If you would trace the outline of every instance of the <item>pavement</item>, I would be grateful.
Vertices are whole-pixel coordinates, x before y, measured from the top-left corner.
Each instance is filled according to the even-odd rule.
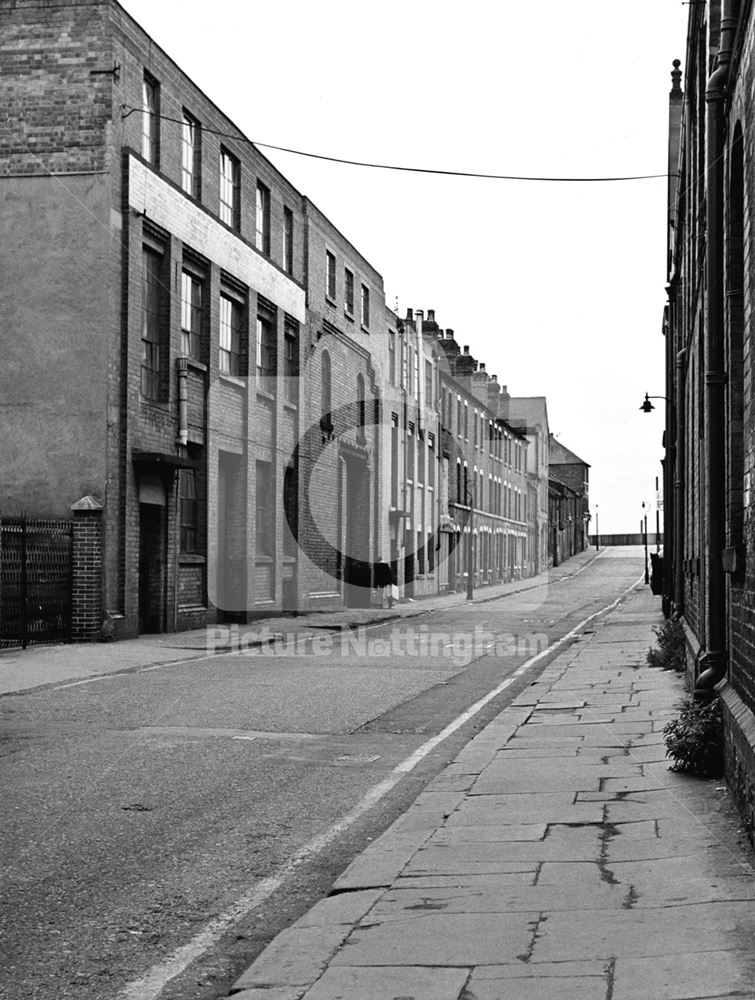
[[[401,602],[390,608],[343,609],[264,619],[248,625],[234,626],[221,625],[170,634],[144,635],[134,639],[105,643],[99,642],[46,645],[30,645],[25,651],[18,647],[0,649],[0,695],[69,683],[85,683],[96,677],[228,653],[264,644],[310,638],[325,631],[360,628],[386,621],[414,618],[432,611],[467,604],[466,593],[456,593]],[[473,597],[474,603],[483,603],[548,584],[556,585],[564,582],[607,553],[638,554],[639,548],[615,549],[606,548],[599,551],[589,549],[540,575],[522,580],[478,588]]]
[[[330,895],[272,941],[230,990],[234,1000],[567,1000],[630,1000],[755,999],[755,881],[750,850],[742,840],[723,784],[670,772],[661,733],[685,692],[681,677],[646,666],[646,652],[655,640],[651,627],[660,621],[659,601],[641,584],[614,609],[592,623],[426,787],[408,810],[340,875]]]

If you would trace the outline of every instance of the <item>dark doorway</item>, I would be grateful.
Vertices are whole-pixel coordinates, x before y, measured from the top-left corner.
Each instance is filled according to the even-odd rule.
[[[165,630],[165,508],[156,504],[140,503],[139,508],[139,633],[157,633]]]
[[[241,622],[245,620],[246,599],[245,510],[243,498],[242,464],[240,455],[221,451],[218,456],[218,492],[217,496],[218,534],[216,577],[218,620],[222,622]]]
[[[348,607],[369,607],[371,594],[371,575],[369,559],[369,529],[370,521],[369,498],[369,476],[366,463],[358,458],[345,461],[346,477],[344,520],[345,554],[345,602]]]
[[[405,535],[404,581],[404,593],[407,598],[412,598],[414,594],[415,564],[414,537],[414,532],[406,528]]]

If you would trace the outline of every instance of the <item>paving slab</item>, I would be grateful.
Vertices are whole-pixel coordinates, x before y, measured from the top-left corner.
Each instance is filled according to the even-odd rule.
[[[499,792],[481,792],[474,786],[463,809],[448,816],[447,825],[459,825],[503,823],[559,823],[600,822],[603,818],[603,804],[599,802],[574,802],[575,792],[503,794]]]
[[[332,962],[333,966],[405,966],[469,967],[513,961],[517,956],[528,952],[539,918],[539,913],[518,912],[499,914],[493,922],[488,914],[471,913],[457,914],[434,913],[414,918],[391,921],[356,928]]]
[[[710,849],[718,847],[718,841],[711,838],[669,837],[661,838],[657,836],[649,839],[612,837],[607,840],[605,848],[606,863],[611,864],[627,861],[638,861],[648,859],[665,859],[706,854]]]
[[[458,1000],[470,974],[470,969],[449,969],[414,966],[386,967],[369,968],[332,967],[304,994],[302,1000]]]
[[[695,904],[674,908],[672,914],[666,908],[616,911],[608,921],[600,911],[587,911],[580,914],[578,920],[568,913],[551,913],[541,923],[532,951],[532,959],[536,961],[565,961],[577,959],[609,959],[623,957],[646,957],[676,953],[688,953],[702,947],[712,950],[722,950],[731,945],[735,935],[748,938],[751,946],[755,936],[755,912],[750,901]]]
[[[653,997],[668,1000],[698,1000],[714,998],[737,1000],[755,1000],[755,960],[751,949],[735,950],[700,949],[689,952],[666,954],[657,954],[652,957],[620,958],[615,963],[612,1000],[648,1000]]]
[[[448,913],[474,912],[495,914],[514,911],[543,912],[559,911],[580,912],[587,909],[606,910],[626,908],[629,897],[628,887],[605,883],[587,888],[541,884],[533,885],[499,885],[494,888],[486,882],[485,876],[480,876],[474,885],[414,886],[420,879],[402,879],[383,895],[370,911],[369,917],[383,922],[390,919],[401,919],[411,915],[418,916],[424,912],[441,911]]]
[[[560,963],[558,967],[550,966],[547,973],[540,970],[536,964],[531,963],[518,975],[511,974],[508,966],[476,969],[471,976],[466,996],[475,1000],[576,1000],[606,1000],[608,993],[608,976],[605,969],[598,967],[593,974],[583,975],[567,970],[567,966],[577,967],[584,963]]]

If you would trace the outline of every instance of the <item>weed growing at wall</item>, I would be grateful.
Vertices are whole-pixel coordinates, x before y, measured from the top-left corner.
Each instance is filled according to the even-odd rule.
[[[674,760],[670,770],[706,777],[717,777],[723,773],[723,725],[720,701],[718,697],[706,705],[687,698],[683,703],[679,717],[666,724],[663,731],[667,756]]]
[[[680,621],[666,620],[660,625],[653,628],[658,640],[657,647],[648,649],[647,660],[649,666],[683,673],[686,669],[686,651],[684,630]]]

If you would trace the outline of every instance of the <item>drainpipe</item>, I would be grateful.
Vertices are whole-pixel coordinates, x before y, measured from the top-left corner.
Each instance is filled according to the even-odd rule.
[[[673,545],[674,567],[674,586],[673,603],[674,615],[677,619],[684,613],[684,591],[683,568],[684,544],[684,481],[685,459],[685,434],[684,383],[686,363],[686,349],[682,349],[676,356],[676,385],[675,389],[676,405],[676,442],[674,464],[674,540]]]
[[[186,446],[188,442],[188,358],[179,356],[176,360],[176,365],[178,381],[178,422],[179,426],[178,431],[177,444],[181,446]]]
[[[707,488],[705,515],[707,550],[707,598],[705,612],[705,649],[700,658],[701,671],[695,684],[695,696],[699,701],[713,698],[713,687],[725,677],[727,660],[726,655],[725,577],[723,567],[723,550],[725,543],[725,417],[724,290],[723,241],[725,128],[724,107],[733,38],[737,25],[737,0],[722,0],[720,38],[715,70],[709,78],[706,90],[706,272],[708,305],[705,335],[705,447]]]

